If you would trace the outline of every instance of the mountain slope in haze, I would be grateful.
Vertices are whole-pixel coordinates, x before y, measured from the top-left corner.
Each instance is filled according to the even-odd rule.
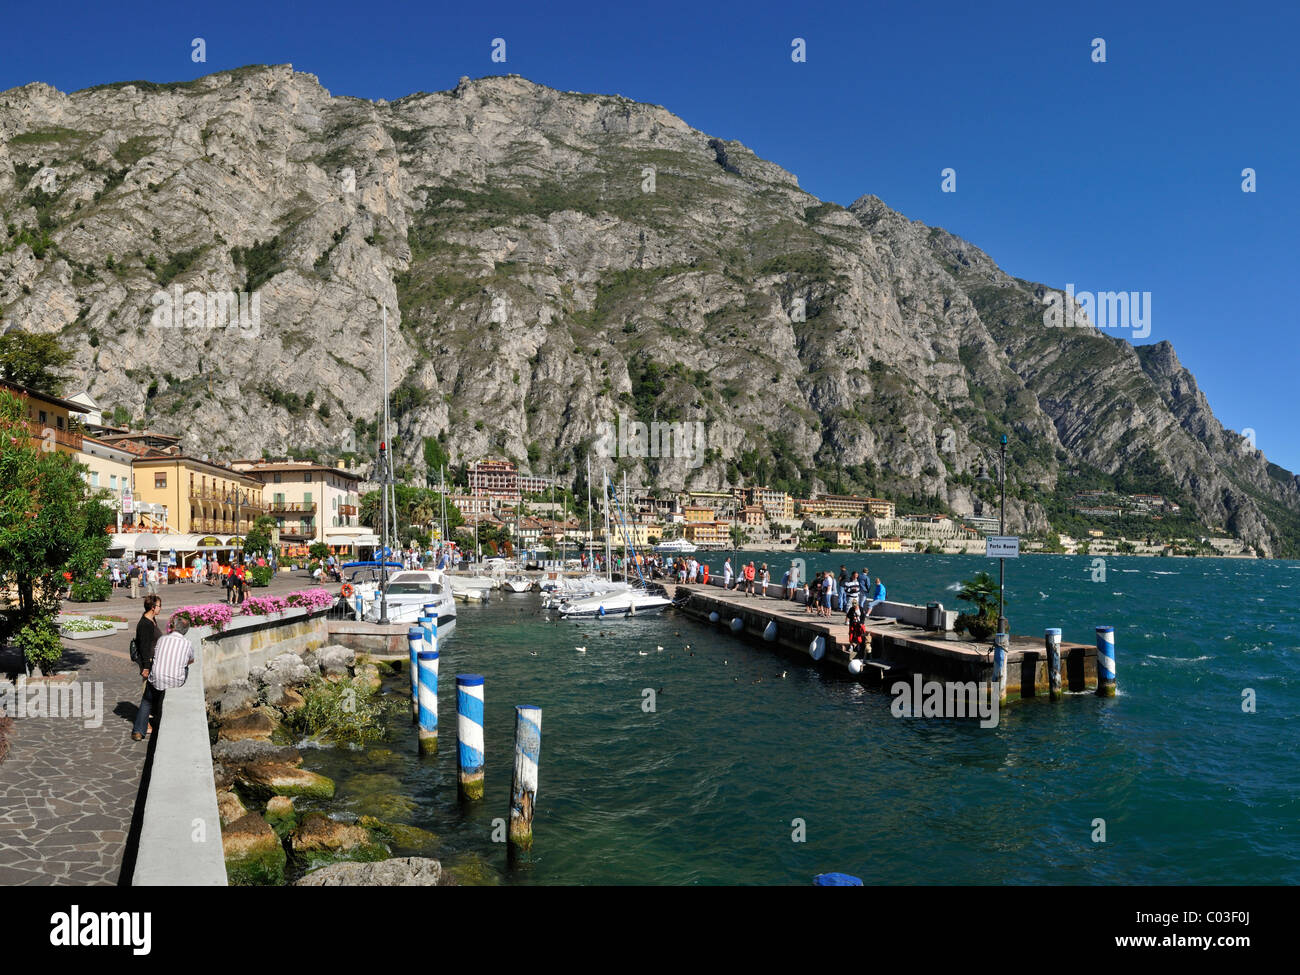
[[[973,244],[906,218],[869,195],[846,209],[804,193],[795,177],[743,147],[696,131],[664,108],[610,96],[555,91],[514,76],[464,80],[453,90],[383,102],[331,96],[312,75],[260,65],[180,84],[122,83],[66,94],[39,83],[0,93],[0,322],[59,335],[78,351],[71,385],[147,424],[184,434],[187,448],[227,457],[310,446],[327,455],[371,449],[382,393],[377,364],[381,304],[388,307],[398,454],[421,473],[425,441],[435,439],[456,463],[501,454],[568,479],[578,475],[604,420],[703,421],[709,446],[698,467],[688,458],[623,459],[646,484],[709,486],[762,480],[800,491],[845,488],[934,500],[958,514],[988,513],[994,490],[974,475],[995,463],[999,436],[1009,435],[1008,516],[1012,529],[1046,530],[1045,499],[1082,477],[1106,477],[1169,495],[1267,554],[1300,551],[1298,482],[1222,426],[1167,342],[1139,348],[1097,329],[1044,327],[1045,286],[1009,277]],[[160,328],[152,323],[157,292],[257,292],[261,317],[255,329]]]

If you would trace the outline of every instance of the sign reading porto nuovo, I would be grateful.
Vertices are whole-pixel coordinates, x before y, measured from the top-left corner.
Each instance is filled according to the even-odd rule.
[[[986,540],[986,556],[992,558],[1017,558],[1019,553],[1019,538],[1015,536],[988,536]]]

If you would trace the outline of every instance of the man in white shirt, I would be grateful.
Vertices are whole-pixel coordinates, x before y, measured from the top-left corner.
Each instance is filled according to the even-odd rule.
[[[170,688],[182,686],[186,681],[188,674],[188,666],[195,661],[193,646],[185,635],[190,625],[184,618],[179,618],[173,623],[174,629],[159,639],[154,645],[151,658],[143,660],[146,665],[142,671],[146,684],[134,724],[132,738],[137,741],[143,739],[151,715],[160,720],[165,691]]]

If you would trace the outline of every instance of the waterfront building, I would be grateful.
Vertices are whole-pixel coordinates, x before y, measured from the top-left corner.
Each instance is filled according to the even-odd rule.
[[[794,498],[786,492],[766,487],[754,487],[746,490],[745,497],[746,504],[760,506],[764,511],[768,519],[773,520],[783,519],[790,520],[794,518]]]
[[[276,520],[281,543],[300,546],[320,542],[337,547],[372,544],[373,530],[359,524],[360,486],[362,476],[342,466],[331,466],[305,461],[259,461],[234,461],[232,468],[255,477],[265,486],[264,492],[266,512]]]
[[[176,446],[169,452],[137,457],[133,460],[134,494],[142,503],[165,506],[170,514],[169,526],[172,531],[182,534],[241,536],[247,532],[256,518],[267,512],[263,503],[263,482],[256,477],[219,464],[182,454]]]
[[[54,449],[64,453],[75,455],[82,447],[82,432],[79,418],[87,412],[87,407],[79,403],[12,383],[0,381],[0,388],[18,397],[24,403],[26,427],[34,440],[52,444]]]

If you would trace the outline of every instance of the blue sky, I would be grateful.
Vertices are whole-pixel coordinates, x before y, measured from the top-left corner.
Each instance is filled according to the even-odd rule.
[[[513,72],[556,88],[614,93],[663,105],[709,134],[740,141],[791,171],[812,194],[844,204],[872,192],[909,217],[943,227],[977,244],[1013,275],[1077,290],[1152,292],[1151,341],[1169,339],[1196,376],[1220,419],[1231,429],[1251,428],[1269,459],[1300,472],[1300,433],[1294,397],[1300,370],[1295,270],[1300,161],[1297,125],[1299,6],[1288,4],[1034,4],[1030,3],[734,4],[673,3],[576,5],[527,3],[229,2],[217,4],[144,3],[25,5],[7,12],[0,47],[0,90],[39,79],[66,91],[121,79],[181,80],[250,63],[292,63],[336,94],[389,98],[452,87],[459,77]],[[940,170],[956,169],[957,193],[940,192]],[[190,60],[193,37],[206,40],[207,64]],[[1257,171],[1258,192],[1241,192],[1241,170]],[[807,40],[807,63],[790,60],[794,37]],[[1106,39],[1106,64],[1091,61],[1092,38]],[[506,64],[489,60],[495,37],[506,40]]]

